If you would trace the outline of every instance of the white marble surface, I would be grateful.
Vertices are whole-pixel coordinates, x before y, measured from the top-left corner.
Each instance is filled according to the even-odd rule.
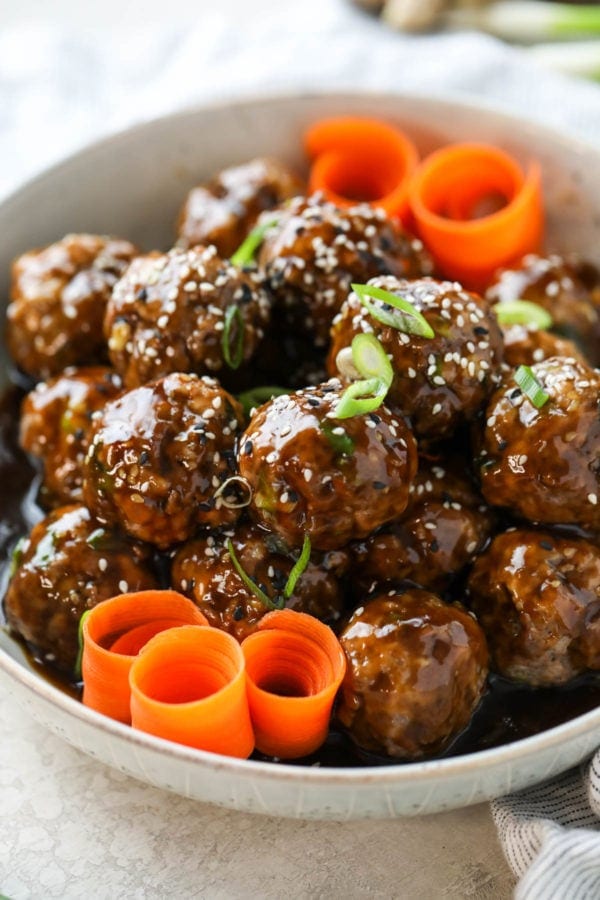
[[[179,0],[176,11],[160,0],[139,4],[116,0],[83,3],[74,0],[3,0],[0,33],[0,193],[6,192],[31,173],[97,135],[180,105],[229,94],[289,88],[360,87],[447,91],[482,97],[593,138],[600,136],[600,96],[597,89],[547,74],[516,54],[489,41],[462,44],[453,39],[406,42],[346,7],[342,0],[307,0],[300,4],[277,0],[219,0]],[[511,895],[513,880],[503,859],[487,805],[433,817],[399,821],[340,824],[278,820],[214,809],[142,785],[85,757],[31,721],[0,686],[0,893],[12,898],[130,898],[189,897],[228,898],[335,897],[462,898],[503,900]]]

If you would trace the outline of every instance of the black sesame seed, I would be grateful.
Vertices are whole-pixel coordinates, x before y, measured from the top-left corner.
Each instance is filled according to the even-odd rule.
[[[247,455],[251,455],[253,451],[253,445],[251,440],[247,440],[244,445],[244,453]]]
[[[141,302],[145,302],[147,300],[148,294],[147,290],[144,286],[137,292],[136,297],[136,299]]]
[[[510,400],[515,399],[521,395],[521,389],[519,388],[515,388],[508,394]]]
[[[431,552],[436,553],[439,549],[439,542],[435,539],[434,538],[429,545],[429,550],[430,548]]]
[[[373,423],[378,424],[381,422],[381,417],[374,413],[369,413],[369,418]]]
[[[481,336],[488,335],[490,331],[486,328],[482,326],[476,326],[473,330],[476,335]]]
[[[293,490],[289,490],[288,488],[288,498],[291,503],[296,503],[298,500],[298,494]]]
[[[198,504],[198,509],[203,512],[211,511],[214,507],[214,501],[205,501]]]
[[[547,551],[552,551],[553,549],[553,544],[550,542],[545,540],[541,540],[538,545],[543,549]]]
[[[242,606],[238,604],[234,610],[233,615],[233,619],[236,621],[240,621],[243,617],[244,619],[244,610]]]
[[[310,406],[315,407],[319,407],[320,403],[319,399],[315,397],[307,396],[307,401]]]
[[[78,428],[74,433],[74,436],[75,440],[81,440],[83,437],[85,432],[82,428]]]
[[[246,304],[250,302],[253,298],[253,294],[251,288],[245,282],[241,286],[242,295],[241,293],[241,303]]]
[[[508,442],[505,440],[499,440],[498,443],[498,448],[501,452],[502,451],[508,446]]]
[[[139,460],[139,464],[142,465],[146,465],[149,461],[149,454],[148,450],[144,450],[140,453]]]
[[[378,481],[373,481],[373,488],[376,490],[381,490],[385,489],[386,486],[384,482]]]

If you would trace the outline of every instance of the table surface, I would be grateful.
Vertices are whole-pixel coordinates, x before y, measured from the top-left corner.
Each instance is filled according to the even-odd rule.
[[[487,804],[434,816],[400,820],[343,823],[296,821],[233,812],[191,801],[142,784],[83,755],[33,721],[6,692],[7,685],[0,683],[0,878],[0,892],[14,900],[29,898],[151,898],[155,897],[250,898],[396,898],[428,900],[433,897],[508,900],[514,883],[500,850]]]

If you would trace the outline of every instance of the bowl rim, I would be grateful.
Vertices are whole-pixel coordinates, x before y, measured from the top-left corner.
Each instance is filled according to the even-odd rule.
[[[70,716],[107,734],[185,762],[200,764],[225,773],[250,775],[256,778],[276,778],[317,785],[325,783],[346,786],[401,784],[417,777],[425,781],[472,775],[475,769],[502,766],[516,758],[520,760],[563,745],[600,728],[600,706],[537,734],[498,746],[459,755],[429,760],[417,760],[372,766],[334,767],[307,766],[227,757],[178,744],[134,729],[98,713],[58,688],[16,659],[0,646],[0,671],[32,693]],[[370,100],[413,104],[418,101],[429,107],[448,106],[468,112],[490,115],[501,125],[534,128],[537,134],[579,152],[590,153],[600,158],[600,147],[577,135],[564,135],[556,128],[536,121],[532,122],[498,104],[453,92],[427,93],[344,88],[323,91],[311,90],[285,90],[217,98],[184,106],[172,112],[146,118],[92,140],[26,179],[0,198],[0,208],[4,213],[26,193],[87,155],[172,122],[194,118],[205,113],[268,105],[273,103],[324,100],[363,103]]]

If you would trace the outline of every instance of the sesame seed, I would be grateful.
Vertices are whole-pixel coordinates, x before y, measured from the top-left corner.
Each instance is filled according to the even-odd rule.
[[[104,558],[100,558],[98,562],[98,567],[101,572],[102,572],[106,571],[107,567],[108,564],[106,559]]]
[[[587,496],[589,503],[593,505],[597,505],[598,499],[596,494],[594,493],[589,493]]]
[[[129,587],[128,582],[125,580],[120,580],[118,586],[118,587],[122,594],[127,592]]]
[[[313,471],[309,468],[305,468],[303,471],[303,476],[306,482],[310,482],[313,476]]]

